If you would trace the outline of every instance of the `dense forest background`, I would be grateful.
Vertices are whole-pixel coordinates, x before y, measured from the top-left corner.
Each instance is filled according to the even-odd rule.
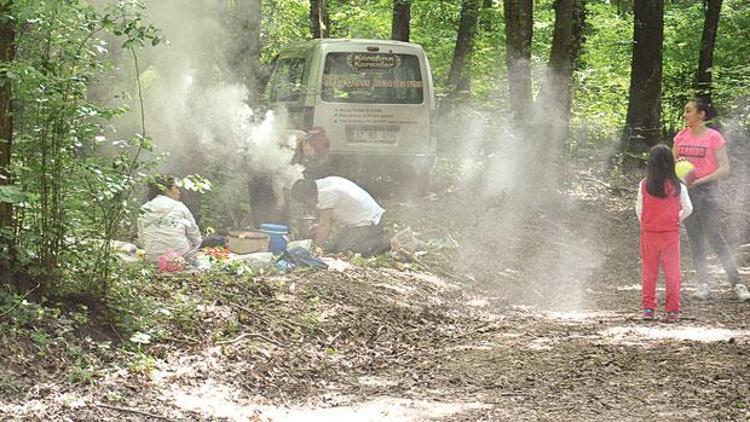
[[[739,0],[718,2],[667,0],[663,2],[663,42],[662,123],[659,129],[666,136],[682,128],[681,113],[685,102],[695,94],[703,31],[709,4],[719,4],[721,9],[711,71],[714,76],[712,87],[715,102],[724,114],[739,116],[748,94],[748,62],[742,52],[749,39],[747,1]],[[569,148],[603,145],[618,137],[624,125],[627,112],[633,49],[634,1],[585,1],[584,38],[574,77],[572,110],[574,134],[568,141]],[[477,2],[478,13],[470,65],[470,104],[473,109],[490,112],[494,121],[511,113],[506,60],[505,3],[533,3],[533,39],[529,49],[534,94],[538,93],[542,77],[552,46],[555,18],[554,1],[491,1]],[[421,44],[429,55],[439,95],[446,96],[450,90],[449,77],[463,5],[471,2],[414,0],[410,2],[411,22],[410,41]],[[391,38],[392,1],[341,2],[328,0],[324,2],[327,11],[328,35],[335,38]],[[264,15],[261,30],[263,62],[269,62],[281,46],[291,41],[311,37],[308,5],[297,1],[263,2],[263,10],[275,10]],[[646,39],[647,47],[657,50],[657,40]]]
[[[402,39],[423,45],[430,59],[438,96],[442,153],[486,163],[497,152],[517,154],[521,163],[554,163],[556,168],[582,162],[606,163],[615,175],[629,160],[638,163],[647,146],[669,139],[681,127],[682,105],[698,92],[711,96],[737,149],[747,143],[750,73],[746,50],[750,42],[750,6],[749,0],[537,0],[360,0],[356,1],[314,0],[208,0],[185,5],[178,1],[70,1],[0,0],[0,139],[0,282],[42,292],[68,279],[67,287],[106,295],[116,280],[130,276],[118,270],[108,239],[130,239],[144,181],[158,168],[192,176],[190,189],[211,191],[200,206],[203,227],[237,223],[248,206],[231,201],[244,186],[237,169],[262,167],[273,156],[260,153],[275,129],[265,112],[264,85],[272,60],[284,44],[313,37]],[[527,172],[539,172],[539,167],[525,166]],[[490,176],[481,187],[495,184]],[[524,148],[507,149],[514,142]]]

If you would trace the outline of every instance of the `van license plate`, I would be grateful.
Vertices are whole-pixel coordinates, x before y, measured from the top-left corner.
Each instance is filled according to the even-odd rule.
[[[357,143],[376,144],[393,145],[397,143],[399,131],[399,126],[346,126],[347,142],[350,143]]]

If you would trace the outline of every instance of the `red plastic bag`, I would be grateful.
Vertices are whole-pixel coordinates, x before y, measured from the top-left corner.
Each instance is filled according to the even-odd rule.
[[[185,266],[185,263],[182,255],[174,251],[170,251],[158,257],[158,270],[161,272],[179,272],[183,270]]]

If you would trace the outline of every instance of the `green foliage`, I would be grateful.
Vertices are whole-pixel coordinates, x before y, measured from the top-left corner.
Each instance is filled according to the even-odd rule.
[[[17,25],[17,56],[5,74],[11,82],[17,112],[12,167],[14,185],[2,188],[1,199],[15,204],[16,262],[26,266],[27,271],[41,280],[43,290],[63,279],[81,279],[87,290],[100,294],[106,293],[115,261],[108,241],[123,232],[123,223],[137,208],[131,196],[147,168],[141,160],[141,153],[153,149],[153,143],[145,136],[107,139],[104,128],[108,121],[121,115],[125,109],[104,107],[89,100],[89,85],[110,70],[107,57],[108,46],[101,36],[107,32],[119,36],[124,50],[160,42],[158,31],[143,20],[143,6],[137,1],[119,1],[100,13],[85,1],[48,2],[27,0],[11,3],[11,18]]]
[[[262,0],[262,8],[264,12],[262,17],[261,32],[261,62],[270,63],[281,47],[292,42],[311,38],[308,3],[295,0]]]
[[[582,153],[589,149],[601,147],[603,142],[612,142],[618,140],[618,134],[626,116],[630,75],[630,57],[632,53],[632,16],[619,14],[615,7],[605,4],[595,3],[588,6],[588,21],[590,27],[580,61],[580,66],[575,76],[575,83],[572,124],[575,129],[573,137],[569,143],[569,148],[577,153]]]
[[[750,95],[750,65],[747,58],[747,47],[750,43],[750,13],[747,0],[724,0],[719,26],[712,74],[714,81],[714,101],[725,114],[740,119],[744,119],[746,126],[750,126],[750,116],[744,108]]]
[[[89,368],[82,367],[77,365],[73,365],[69,370],[68,379],[69,383],[74,384],[90,384],[93,380],[94,372]]]
[[[460,2],[443,0],[437,1],[429,1],[421,0],[412,3],[411,22],[411,41],[422,45],[425,49],[429,58],[436,87],[436,91],[439,96],[444,94],[444,85],[447,81],[455,45],[460,14]]]
[[[389,39],[391,35],[391,22],[390,17],[392,10],[392,5],[390,1],[355,0],[344,2],[327,2],[327,9],[331,21],[336,23],[330,29],[330,38],[366,38]]]
[[[393,260],[389,253],[379,255],[367,258],[363,257],[359,254],[356,254],[352,257],[351,262],[354,265],[364,268],[388,268],[392,267]]]
[[[5,185],[0,187],[0,202],[3,202],[13,204],[23,204],[33,200],[35,198],[31,195],[21,191],[19,186],[13,185]]]
[[[474,51],[472,57],[472,78],[471,85],[473,99],[482,107],[487,107],[497,110],[503,110],[507,108],[503,99],[507,97],[507,79],[504,73],[498,70],[505,68],[505,32],[502,23],[501,6],[496,6],[489,8],[482,8],[480,12],[478,28],[474,45]]]
[[[143,291],[155,281],[154,268],[147,265],[127,267],[124,273],[112,283],[111,289],[107,292],[106,302],[113,325],[117,330],[128,336],[140,331],[145,332],[155,325],[158,314],[159,304],[155,302],[151,296],[144,295]]]
[[[40,360],[52,359],[71,362],[71,366],[68,372],[68,378],[71,383],[88,383],[92,381],[94,374],[90,360],[92,356],[87,348],[92,342],[90,338],[81,339],[80,332],[90,325],[89,311],[84,305],[71,309],[63,304],[51,303],[38,304],[27,301],[25,297],[0,290],[0,343],[4,345],[4,352],[32,353]],[[19,385],[5,378],[0,369],[0,392],[16,393]],[[109,353],[109,348],[98,348],[98,352],[104,354]]]
[[[663,86],[663,125],[665,133],[672,133],[684,126],[681,118],[684,104],[693,96],[693,88],[697,69],[704,18],[703,2],[691,2],[686,4],[668,6],[665,13],[664,75]],[[713,90],[713,101],[723,115],[735,116],[742,104],[742,98],[750,94],[750,67],[747,63],[747,54],[743,53],[750,42],[750,14],[746,0],[725,0],[722,6],[712,68]]]
[[[3,371],[0,371],[0,394],[5,396],[10,395],[20,394],[22,391],[22,386],[19,385],[17,381],[13,376],[9,375]]]
[[[10,322],[9,328],[13,331],[23,328],[31,327],[33,323],[41,319],[44,315],[44,308],[32,302],[28,302],[24,296],[16,294],[9,294],[0,290],[0,315]]]
[[[151,377],[155,370],[156,360],[151,356],[147,354],[142,352],[138,352],[136,356],[130,363],[128,369],[131,373],[142,376]]]
[[[665,9],[664,28],[663,92],[662,102],[663,110],[663,122],[668,131],[675,131],[682,127],[681,115],[684,104],[693,94],[693,85],[697,70],[700,44],[703,22],[703,12],[701,2],[697,2],[690,6],[678,8],[669,8]]]

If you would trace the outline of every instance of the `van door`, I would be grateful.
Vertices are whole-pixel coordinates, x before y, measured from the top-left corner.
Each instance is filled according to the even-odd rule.
[[[432,100],[424,57],[415,50],[399,51],[388,46],[388,52],[368,52],[365,45],[337,46],[337,48],[349,48],[345,51],[329,50],[322,59],[322,69],[319,82],[320,92],[315,105],[315,125],[324,127],[331,141],[331,153],[339,155],[348,155],[372,157],[411,158],[433,154],[430,138],[430,124]]]

